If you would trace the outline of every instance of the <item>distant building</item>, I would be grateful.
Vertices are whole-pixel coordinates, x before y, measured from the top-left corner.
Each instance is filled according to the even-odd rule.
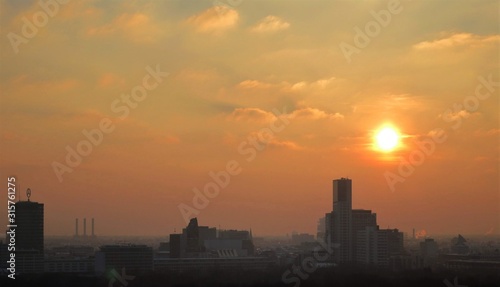
[[[60,246],[54,247],[49,250],[46,250],[45,253],[47,256],[54,257],[81,257],[79,258],[95,256],[94,255],[95,251],[95,248],[91,246],[87,245],[67,245],[63,246]]]
[[[310,234],[302,233],[301,234],[297,233],[292,233],[292,243],[298,245],[299,245],[306,242],[314,242],[315,240],[314,235]]]
[[[90,257],[84,258],[76,258],[65,257],[61,258],[51,258],[45,259],[44,266],[44,272],[49,273],[62,273],[85,274],[93,274],[95,271],[95,259]]]
[[[124,268],[131,273],[142,273],[153,270],[153,252],[152,248],[145,245],[135,245],[132,244],[128,245],[106,245],[100,247],[100,251],[96,253],[95,260],[95,267],[97,272],[100,273],[108,272],[114,269],[120,272]]]
[[[389,267],[390,259],[392,257],[397,257],[403,255],[404,251],[403,244],[403,233],[398,231],[397,229],[378,229],[378,227],[369,226],[364,229],[357,232],[357,255],[356,262],[365,265],[373,265],[381,267]]]
[[[319,219],[317,225],[317,236],[316,234],[317,240],[321,240],[321,241],[325,242],[326,226],[325,222],[326,218],[324,217],[323,217]]]
[[[467,241],[463,236],[459,234],[458,236],[452,239],[451,252],[457,254],[469,254],[470,250],[468,244],[467,246]]]
[[[199,226],[198,228],[199,232],[199,243],[201,246],[205,242],[203,241],[217,238],[217,229],[214,227],[203,226]]]
[[[436,262],[438,258],[438,247],[437,243],[434,239],[428,238],[424,240],[426,241],[420,242],[420,254],[423,259],[424,263],[425,266],[428,267],[433,266]]]
[[[16,216],[15,221],[17,226],[16,231],[16,249],[21,250],[36,250],[43,254],[44,248],[44,205],[40,203],[28,201],[20,201],[15,203]]]
[[[237,230],[220,230],[217,234],[217,229],[213,227],[203,226],[198,226],[197,218],[192,218],[186,228],[184,228],[182,234],[170,234],[170,258],[199,258],[218,257],[222,254],[235,254],[238,256],[252,256],[255,251],[253,243],[251,231]]]
[[[390,258],[403,255],[403,245],[404,235],[396,229],[390,229],[382,230],[377,226],[377,215],[370,210],[356,209],[352,210],[352,181],[347,178],[333,179],[333,211],[329,213],[325,214],[325,240],[329,247],[334,250],[333,259],[334,263],[339,264],[349,264],[356,263],[366,265],[374,265],[385,267],[390,266]],[[394,264],[404,265],[397,262]],[[400,258],[400,262],[404,259]]]
[[[201,248],[199,230],[197,218],[192,218],[189,223],[186,229],[185,228],[187,241],[186,250],[187,253],[199,253],[201,250]]]
[[[253,246],[250,250],[244,244],[245,240],[237,239],[223,239],[217,238],[219,239],[215,239],[205,240],[204,245],[208,253],[206,257],[220,257],[224,255],[226,251],[230,252],[227,254],[233,254],[237,256],[243,257],[252,255],[253,251]],[[224,251],[221,254],[220,251]],[[208,255],[211,254],[212,256]]]
[[[356,261],[357,259],[357,234],[359,231],[363,231],[368,227],[377,227],[376,214],[369,210],[356,209],[352,211],[352,249],[351,251],[353,260]]]
[[[352,181],[347,178],[342,178],[333,181],[333,215],[332,222],[333,226],[332,235],[332,239],[333,244],[338,244],[337,252],[334,257],[336,263],[352,262],[352,186]]]
[[[218,238],[223,239],[239,239],[243,240],[248,239],[252,239],[251,236],[250,232],[245,230],[219,230],[219,234]]]
[[[30,201],[28,196],[28,201],[19,201],[15,203],[15,223],[17,226],[15,230],[16,237],[16,253],[16,269],[17,273],[42,273],[44,269],[44,204]]]
[[[182,243],[181,245],[182,239],[181,241],[182,235],[180,234],[170,234],[170,240],[169,244],[170,250],[170,257],[173,258],[181,258],[182,250]]]
[[[325,232],[324,241],[331,250],[333,248],[332,243],[333,245],[333,238],[334,222],[333,217],[334,219],[334,213],[332,212],[330,212],[325,214]]]
[[[94,247],[86,245],[68,245],[64,246],[57,246],[45,251],[44,272],[49,273],[63,273],[86,274],[93,274],[95,271],[95,258],[94,260],[95,251]]]

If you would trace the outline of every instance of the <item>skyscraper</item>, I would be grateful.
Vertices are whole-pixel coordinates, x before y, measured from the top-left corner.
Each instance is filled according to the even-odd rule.
[[[36,250],[43,254],[44,248],[44,205],[38,202],[24,201],[20,201],[15,204],[16,216],[16,250]]]
[[[199,230],[197,218],[192,218],[189,223],[186,229],[187,239],[187,244],[186,251],[189,253],[197,253],[201,251],[201,249],[199,237]]]
[[[31,192],[28,190],[28,201],[19,201],[15,203],[16,216],[15,220],[16,226],[16,250],[17,272],[22,273],[39,273],[43,272],[44,265],[43,261],[44,257],[44,205],[37,202],[31,202],[29,199]]]
[[[333,203],[332,226],[333,228],[331,236],[332,236],[331,240],[334,245],[339,243],[339,247],[335,250],[337,251],[334,257],[336,263],[352,262],[352,181],[347,178],[342,178],[333,181]]]
[[[352,247],[351,245],[352,250],[351,252],[353,261],[357,261],[357,247],[358,243],[357,241],[358,237],[357,236],[358,232],[363,231],[368,227],[376,228],[377,226],[376,214],[371,212],[371,210],[355,209],[352,212]]]

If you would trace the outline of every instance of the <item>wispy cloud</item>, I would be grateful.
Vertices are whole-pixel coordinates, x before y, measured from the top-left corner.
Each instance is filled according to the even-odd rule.
[[[413,47],[418,50],[424,50],[445,49],[449,48],[466,46],[471,47],[478,47],[494,43],[500,42],[500,35],[495,35],[485,36],[477,35],[469,33],[456,33],[440,39],[431,41],[425,41],[415,44]]]
[[[93,36],[104,37],[117,34],[128,39],[128,41],[150,43],[156,41],[160,35],[161,30],[151,19],[148,15],[141,13],[124,13],[114,18],[111,23],[106,24],[92,28],[88,28],[86,34],[89,36]]]
[[[252,32],[263,33],[271,33],[279,31],[288,29],[290,27],[290,23],[277,16],[270,15],[261,20],[254,26],[250,29]]]
[[[233,27],[238,23],[239,19],[239,13],[235,10],[228,7],[222,6],[214,6],[200,13],[190,17],[187,20],[188,23],[194,26],[198,32],[211,33],[220,33],[224,32]]]
[[[237,108],[229,115],[227,117],[228,120],[241,121],[250,121],[265,122],[270,121],[276,119],[276,117],[273,113],[265,111],[261,109],[257,108]]]
[[[328,113],[319,109],[315,108],[308,107],[304,108],[298,109],[292,112],[289,116],[291,118],[299,118],[315,120],[322,119],[343,119],[344,117],[345,116],[339,113]]]

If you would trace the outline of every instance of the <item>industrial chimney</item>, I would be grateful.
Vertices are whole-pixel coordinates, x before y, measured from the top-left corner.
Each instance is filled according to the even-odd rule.
[[[86,231],[86,218],[84,218],[83,221],[83,236],[86,237],[87,236]]]
[[[91,234],[93,238],[95,236],[94,231],[94,218],[92,218],[91,232],[93,232]]]

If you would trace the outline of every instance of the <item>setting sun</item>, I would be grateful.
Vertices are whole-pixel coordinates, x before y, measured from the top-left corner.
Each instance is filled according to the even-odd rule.
[[[394,150],[397,146],[399,142],[399,136],[398,132],[394,129],[390,127],[386,127],[377,132],[377,133],[375,137],[375,144],[378,149],[382,151],[387,152]]]

